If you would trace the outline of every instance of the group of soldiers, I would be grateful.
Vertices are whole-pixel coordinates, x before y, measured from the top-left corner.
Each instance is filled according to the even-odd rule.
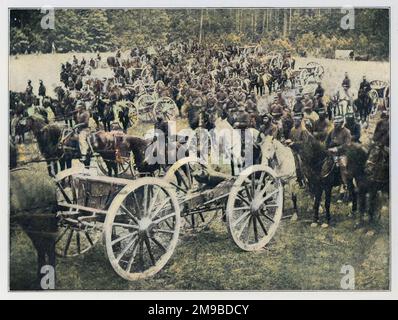
[[[180,111],[180,116],[189,116],[190,110],[203,110],[211,113],[216,109],[221,110],[231,125],[236,129],[255,128],[265,135],[270,135],[288,144],[302,140],[310,134],[338,154],[344,145],[353,142],[360,143],[361,127],[357,120],[356,110],[361,120],[368,116],[371,103],[367,97],[370,90],[370,85],[365,76],[360,84],[357,100],[367,108],[355,108],[354,96],[351,92],[351,82],[346,72],[342,84],[341,96],[346,96],[352,109],[344,115],[335,114],[324,101],[325,91],[320,81],[312,94],[303,94],[301,87],[296,88],[294,102],[286,98],[283,87],[278,88],[273,96],[268,95],[264,101],[264,83],[258,83],[262,72],[275,72],[276,68],[270,66],[265,54],[256,51],[248,52],[241,50],[236,46],[225,46],[221,48],[200,46],[196,44],[176,44],[167,48],[159,47],[156,54],[150,54],[141,48],[132,48],[128,59],[122,59],[120,51],[116,52],[113,69],[115,79],[105,79],[88,82],[83,79],[91,74],[90,68],[96,67],[101,59],[100,55],[91,59],[88,65],[83,57],[80,62],[74,55],[72,63],[67,62],[61,65],[60,77],[65,87],[66,97],[70,97],[71,92],[75,93],[71,103],[74,122],[79,126],[82,154],[85,155],[86,146],[84,142],[89,129],[89,119],[95,117],[100,100],[111,109],[109,113],[113,115],[112,106],[118,100],[124,99],[133,101],[140,94],[139,89],[127,85],[140,80],[145,85],[158,83],[155,93],[159,96],[169,96],[175,101]],[[287,51],[283,56],[283,64],[280,73],[292,66],[292,59]],[[44,83],[40,81],[38,93],[43,101],[46,96],[46,89]],[[29,81],[24,95],[34,97],[31,81]],[[344,157],[339,155],[339,165],[344,169]],[[199,123],[190,123],[191,127],[199,126]],[[145,67],[148,73],[141,72]],[[50,113],[52,108],[46,108]],[[25,108],[33,104],[28,103]]]

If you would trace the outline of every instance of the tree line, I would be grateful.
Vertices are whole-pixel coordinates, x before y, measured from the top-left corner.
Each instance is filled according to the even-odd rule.
[[[341,9],[222,9],[199,9],[55,9],[54,29],[42,29],[40,22],[44,15],[39,9],[21,10],[10,10],[10,54],[17,54],[41,52],[46,53],[54,51],[59,52],[104,52],[119,48],[126,49],[136,46],[147,46],[153,44],[164,44],[174,41],[193,41],[203,43],[219,43],[246,45],[261,43],[273,50],[290,50],[296,53],[305,53],[326,57],[333,57],[335,49],[353,49],[357,54],[368,55],[373,59],[389,59],[389,9],[355,9],[355,22],[354,29],[342,29],[341,21],[345,14]]]

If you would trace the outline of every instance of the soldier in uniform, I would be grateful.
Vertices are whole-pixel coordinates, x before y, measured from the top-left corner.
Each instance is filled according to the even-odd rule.
[[[250,116],[246,110],[246,109],[243,103],[240,103],[238,107],[238,111],[235,116],[235,120],[233,126],[234,128],[239,129],[245,129],[249,127],[251,121]]]
[[[44,85],[42,80],[40,80],[39,83],[38,95],[42,97],[45,97],[46,95],[46,87]]]
[[[336,116],[334,119],[334,129],[330,132],[326,138],[325,143],[328,150],[333,156],[334,160],[337,164],[340,169],[341,178],[343,183],[343,187],[340,191],[341,199],[347,190],[348,179],[347,164],[347,158],[343,150],[346,146],[350,144],[352,139],[350,131],[344,127],[344,118],[341,116]],[[321,172],[326,172],[330,169],[325,167]],[[325,164],[327,166],[329,165],[326,161]]]
[[[361,132],[361,128],[360,124],[356,121],[354,113],[349,112],[351,113],[346,113],[345,118],[345,127],[350,130],[352,141],[352,142],[361,143],[360,140]]]
[[[28,83],[25,91],[27,95],[33,95],[33,88],[31,84],[31,80],[28,80]]]
[[[325,110],[324,109],[320,109],[318,113],[319,117],[319,119],[314,123],[313,134],[315,138],[321,142],[324,142],[328,133],[331,131],[331,124],[327,118],[327,115]]]
[[[289,139],[284,142],[288,145],[291,146],[296,143],[299,143],[307,141],[311,135],[308,131],[303,124],[303,117],[301,113],[295,113],[293,117],[294,125],[290,132]],[[297,181],[301,189],[304,185],[304,178],[301,169],[300,160],[297,153],[293,151],[295,161]]]
[[[297,95],[296,97],[296,101],[293,107],[293,112],[296,113],[302,113],[303,111],[304,106],[302,102],[302,97],[301,95]]]
[[[384,112],[381,115],[381,119],[377,122],[375,130],[373,136],[373,140],[375,143],[387,148],[389,148],[390,141],[389,134],[389,117],[386,111],[382,111]]]
[[[90,163],[90,158],[88,157],[89,147],[87,140],[90,133],[89,125],[90,113],[86,109],[84,103],[80,102],[77,106],[76,123],[76,127],[79,133],[79,137],[78,138],[81,157],[81,161],[87,168]]]
[[[324,90],[321,84],[321,82],[318,82],[318,85],[315,91],[315,96],[317,96],[321,98],[323,98],[324,94]]]

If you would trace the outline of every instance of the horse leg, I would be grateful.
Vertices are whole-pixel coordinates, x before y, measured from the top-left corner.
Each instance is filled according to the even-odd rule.
[[[54,174],[55,175],[57,175],[58,171],[58,161],[52,161],[53,168]]]
[[[112,166],[110,162],[111,161],[105,161],[108,173],[108,176],[111,177],[112,175]]]
[[[348,181],[348,188],[352,203],[351,215],[354,216],[356,215],[357,209],[358,196],[353,183],[353,181],[352,179]]]
[[[369,193],[369,223],[374,223],[375,214],[377,209],[377,192],[378,192],[377,188],[371,188],[370,192]]]
[[[298,218],[298,212],[297,201],[297,197],[296,193],[292,191],[291,196],[292,201],[293,205],[293,213],[292,220],[297,220]]]
[[[313,221],[312,226],[314,226],[318,225],[319,219],[319,211],[320,203],[323,191],[321,188],[317,188],[315,191],[315,196],[313,208]]]
[[[60,158],[59,161],[60,167],[60,171],[66,170],[65,169],[65,158],[64,156]]]
[[[326,224],[329,225],[330,223],[331,218],[330,211],[331,197],[332,189],[331,185],[330,187],[328,186],[325,190],[325,202],[326,220]]]
[[[37,253],[37,274],[36,285],[38,289],[42,289],[41,286],[41,280],[42,276],[41,271],[42,267],[46,265],[45,252],[46,251],[42,248],[38,246],[35,246]]]
[[[51,161],[46,161],[47,165],[47,168],[49,176],[53,176],[52,170],[52,166],[53,162]]]
[[[359,220],[356,222],[355,227],[358,227],[362,225],[363,223],[364,217],[366,210],[367,201],[366,196],[366,189],[364,185],[358,181],[357,181],[359,189],[358,195],[359,201]]]

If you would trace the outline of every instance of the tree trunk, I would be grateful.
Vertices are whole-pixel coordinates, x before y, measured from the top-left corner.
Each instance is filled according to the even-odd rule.
[[[283,37],[285,38],[287,37],[288,23],[288,13],[287,9],[284,9],[283,12]]]

